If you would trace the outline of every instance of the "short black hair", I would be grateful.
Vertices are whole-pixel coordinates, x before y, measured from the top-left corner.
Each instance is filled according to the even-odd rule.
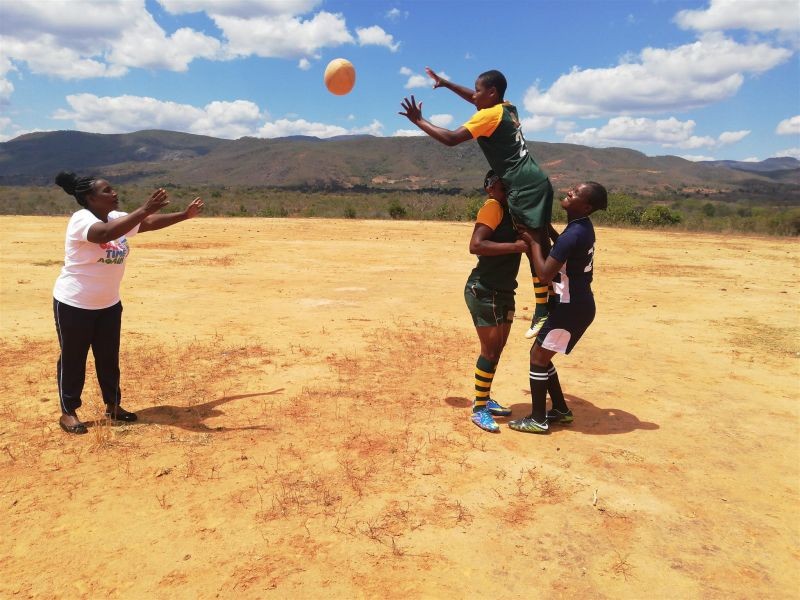
[[[75,173],[61,171],[55,178],[55,183],[61,187],[67,194],[72,195],[81,206],[86,207],[87,205],[86,196],[93,191],[94,185],[98,177],[92,176],[78,177]]]
[[[490,180],[495,174],[494,170],[490,169],[486,174],[485,176],[483,185],[484,189],[488,188]]]
[[[582,184],[583,187],[588,188],[588,201],[593,210],[591,211],[603,210],[607,209],[608,203],[608,196],[607,191],[604,186],[599,183],[593,181],[589,181]]]
[[[503,100],[507,87],[507,81],[504,75],[499,70],[489,70],[479,75],[478,77],[487,87],[495,87],[498,93],[500,100]]]

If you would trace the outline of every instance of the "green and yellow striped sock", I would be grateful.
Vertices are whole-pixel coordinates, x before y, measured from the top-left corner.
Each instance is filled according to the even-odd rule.
[[[473,403],[473,412],[484,409],[490,397],[490,391],[497,364],[490,361],[481,355],[478,359],[475,370],[475,399]]]
[[[548,306],[548,290],[549,286],[542,284],[536,276],[532,277],[535,296],[535,307],[533,319],[535,321],[539,319],[547,317],[549,313]]]

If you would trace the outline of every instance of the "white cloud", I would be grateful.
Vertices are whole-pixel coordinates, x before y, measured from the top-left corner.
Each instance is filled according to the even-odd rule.
[[[247,18],[268,15],[275,15],[286,14],[293,15],[306,13],[320,4],[320,0],[157,0],[169,13],[180,14],[195,12],[205,12],[209,14]]]
[[[109,62],[113,65],[153,69],[163,69],[182,72],[187,70],[189,64],[196,58],[212,59],[218,57],[222,46],[218,40],[187,28],[179,29],[169,36],[150,18],[140,20],[121,32],[108,55]]]
[[[782,120],[776,127],[776,133],[780,135],[795,135],[800,134],[800,115],[799,115]]]
[[[433,124],[440,127],[448,127],[452,123],[454,119],[453,115],[447,114],[435,114],[427,118]]]
[[[679,157],[693,162],[706,161],[711,161],[716,160],[714,157],[702,155],[680,155]]]
[[[13,83],[7,79],[8,72],[16,71],[16,69],[8,57],[0,54],[0,105],[7,103],[15,89]]]
[[[230,102],[214,101],[201,108],[186,104],[164,101],[149,97],[134,96],[100,97],[87,93],[66,96],[70,109],[59,109],[52,117],[56,119],[71,121],[75,129],[99,133],[122,133],[145,129],[165,129],[231,139],[253,134],[264,115],[254,103],[242,100]]]
[[[369,27],[356,29],[356,34],[358,38],[358,42],[360,46],[375,45],[387,47],[392,52],[396,52],[399,48],[400,44],[394,41],[393,36],[382,29],[378,25]]]
[[[785,149],[777,151],[773,155],[773,157],[792,157],[796,159],[800,160],[800,147],[793,147]]]
[[[357,128],[350,130],[349,134],[362,134],[371,135],[379,137],[383,136],[383,124],[375,118],[369,125],[363,127]]]
[[[752,132],[749,130],[741,130],[739,131],[728,131],[724,132],[718,136],[718,141],[720,145],[727,145],[735,143],[740,141]]]
[[[87,58],[77,50],[63,45],[51,35],[41,35],[23,40],[8,36],[4,36],[0,41],[4,52],[11,60],[24,61],[32,73],[37,74],[52,75],[65,79],[75,79],[95,77],[120,77],[127,72],[127,67],[116,65],[111,65],[92,58]],[[100,56],[102,51],[99,47],[95,55]]]
[[[188,28],[179,29],[171,35],[166,34],[147,11],[143,0],[120,2],[108,2],[104,0],[50,0],[46,2],[15,1],[3,3],[3,19],[1,44],[5,56],[12,61],[25,62],[33,73],[51,75],[67,79],[95,77],[117,77],[125,74],[129,67],[159,68],[183,72],[195,57],[215,58],[222,45],[214,38]]]
[[[397,8],[392,8],[385,14],[385,18],[391,21],[395,21],[401,18],[407,19],[409,15],[409,11],[402,11]]]
[[[0,105],[7,103],[14,91],[14,86],[9,80],[4,78],[0,78]]]
[[[303,57],[298,62],[298,68],[305,71],[310,69],[311,68],[311,64],[309,60],[307,58]]]
[[[646,118],[614,117],[601,127],[588,128],[582,131],[569,133],[563,137],[565,142],[598,147],[657,144],[665,147],[694,148],[713,148],[737,142],[748,135],[750,131],[723,132],[718,138],[694,135],[694,131],[696,124],[694,120],[681,121],[673,117],[657,120]]]
[[[616,67],[592,69],[573,69],[569,74],[563,75],[546,91],[540,90],[536,84],[526,91],[524,104],[527,111],[544,116],[580,116],[586,118],[615,114],[655,113],[670,110],[682,110],[709,105],[734,95],[742,85],[745,74],[764,72],[787,60],[793,52],[764,43],[740,44],[719,34],[710,33],[695,42],[672,49],[645,48],[635,61],[627,60]]]
[[[375,119],[368,125],[349,129],[341,126],[309,121],[301,118],[285,118],[269,121],[267,113],[251,102],[242,100],[230,101],[215,101],[201,107],[138,96],[101,97],[91,94],[77,94],[66,97],[70,108],[57,111],[52,118],[73,122],[74,129],[99,133],[121,133],[147,129],[161,129],[178,131],[229,139],[237,139],[244,136],[271,138],[295,135],[305,135],[325,138],[342,135],[365,134],[383,136],[383,124]]]
[[[0,142],[4,142],[12,138],[17,136],[11,133],[11,129],[13,125],[11,119],[7,117],[0,117]]]
[[[310,68],[309,58],[319,58],[321,49],[356,43],[354,36],[349,32],[343,15],[322,11],[301,17],[321,4],[321,0],[157,0],[172,15],[204,11],[223,33],[221,39],[184,26],[168,35],[148,11],[144,0],[15,0],[2,3],[2,19],[0,23],[0,102],[7,101],[15,89],[6,74],[23,62],[32,73],[70,79],[124,76],[131,68],[178,71],[186,71],[194,59],[224,60],[251,55],[266,57],[298,59],[298,68]],[[362,45],[381,45],[395,52],[400,45],[379,26],[357,29],[358,42]]]
[[[413,74],[408,79],[404,87],[405,89],[424,88],[432,86],[432,81],[429,77],[425,75]]]
[[[761,159],[757,157],[748,157],[740,160],[742,161],[740,162],[761,162]]]
[[[708,9],[690,10],[683,10],[677,13],[674,20],[681,28],[705,31],[717,31],[733,29],[742,29],[761,32],[774,31],[800,31],[800,11],[796,0],[711,0]]]
[[[551,128],[555,124],[556,120],[554,117],[537,116],[526,117],[522,119],[520,124],[523,132],[534,131],[539,131]]]
[[[234,16],[220,15],[210,15],[228,40],[227,51],[231,56],[243,56],[254,55],[262,57],[287,58],[314,55],[324,47],[334,47],[355,42],[348,30],[343,15],[321,12],[306,21],[290,15],[278,15],[271,17],[256,17],[246,19]]]
[[[573,131],[577,128],[577,123],[573,121],[559,120],[555,125],[555,129],[557,134],[564,135]]]
[[[299,135],[312,136],[320,138],[327,138],[344,135],[355,135],[362,134],[378,136],[383,136],[383,126],[380,121],[374,120],[367,126],[349,129],[340,126],[316,122],[310,122],[304,119],[280,119],[265,123],[258,130],[257,137],[272,138]]]
[[[424,132],[418,129],[397,129],[391,136],[398,137],[418,137],[426,135]]]
[[[404,66],[399,69],[399,74],[409,78],[404,86],[405,89],[424,88],[433,86],[433,80],[426,74],[420,74],[407,67]],[[443,72],[439,72],[438,75],[444,79],[449,79],[449,76]]]
[[[257,137],[270,138],[283,137],[297,135],[303,135],[324,138],[350,134],[349,130],[340,126],[308,121],[301,119],[292,120],[286,119],[278,119],[278,120],[266,123],[258,130]]]

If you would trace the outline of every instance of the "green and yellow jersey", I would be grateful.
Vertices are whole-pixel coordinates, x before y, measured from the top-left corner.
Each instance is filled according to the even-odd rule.
[[[464,126],[478,143],[492,169],[503,179],[509,194],[508,201],[512,215],[515,220],[531,228],[546,227],[551,221],[553,191],[548,176],[542,170],[528,151],[521,129],[517,109],[512,104],[505,102],[489,108],[479,110]]]
[[[477,283],[488,289],[513,293],[517,286],[516,280],[520,264],[521,254],[516,253],[498,256],[478,256],[478,263],[469,276],[468,283]],[[483,224],[494,230],[489,240],[500,243],[510,243],[516,241],[518,237],[508,210],[504,209],[501,203],[489,197],[480,209],[475,222]]]

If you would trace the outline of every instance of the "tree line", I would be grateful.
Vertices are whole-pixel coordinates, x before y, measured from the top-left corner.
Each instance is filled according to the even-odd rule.
[[[139,206],[155,187],[166,187],[170,193],[173,206],[183,206],[198,194],[206,200],[205,215],[231,217],[268,217],[435,220],[472,222],[486,198],[479,190],[466,193],[458,189],[394,190],[327,190],[248,187],[208,187],[155,183],[150,187],[139,184],[118,186],[122,210],[130,211]],[[654,197],[612,192],[609,196],[608,210],[595,213],[592,218],[597,225],[717,232],[737,232],[749,234],[780,236],[800,236],[800,206],[778,201],[771,206],[741,198],[735,201],[675,196]],[[67,215],[77,209],[77,204],[55,187],[2,186],[0,190],[0,215]],[[558,203],[558,191],[553,212],[553,222],[565,222],[566,216]]]

